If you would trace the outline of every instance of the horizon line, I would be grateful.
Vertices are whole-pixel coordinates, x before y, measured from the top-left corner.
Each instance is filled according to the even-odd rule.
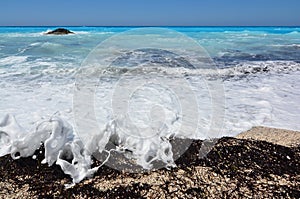
[[[154,26],[150,25],[0,25],[0,27],[292,27],[300,27],[300,25],[175,25],[152,25]]]

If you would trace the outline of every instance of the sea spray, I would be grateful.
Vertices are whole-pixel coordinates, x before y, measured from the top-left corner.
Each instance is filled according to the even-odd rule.
[[[87,176],[91,176],[97,169],[91,169],[91,154],[86,153],[80,140],[74,133],[72,127],[65,121],[58,117],[52,117],[48,120],[44,120],[37,125],[34,131],[28,132],[18,124],[14,116],[10,115],[6,115],[0,124],[0,139],[1,143],[0,150],[0,157],[11,153],[12,159],[17,159],[24,157],[32,156],[42,143],[45,149],[45,159],[41,162],[50,166],[56,162],[56,164],[60,165],[64,173],[68,174],[73,178],[73,183],[77,183]]]
[[[17,122],[14,116],[8,115],[0,122],[0,139],[1,143],[0,150],[0,156],[11,154],[13,159],[18,159],[24,157],[32,156],[37,149],[43,144],[45,149],[44,159],[41,163],[51,166],[55,163],[60,166],[64,173],[69,175],[73,179],[73,183],[77,183],[86,177],[90,177],[108,160],[109,156],[106,159],[101,165],[91,168],[92,160],[92,155],[89,151],[85,149],[83,143],[74,132],[71,126],[65,121],[58,117],[54,116],[47,120],[39,122],[35,131],[28,132],[21,127]],[[128,138],[122,137],[122,140],[118,140],[119,145],[124,147],[118,147],[112,150],[118,151],[120,153],[125,153],[125,149],[135,153],[127,153],[127,157],[130,158],[135,159],[137,164],[144,166],[145,169],[151,169],[151,162],[147,162],[146,159],[149,159],[149,154],[154,156],[157,152],[157,158],[152,160],[165,160],[169,166],[175,166],[172,157],[173,157],[171,152],[172,148],[168,140],[158,137],[152,142],[148,142],[156,145],[148,145],[137,138]],[[97,142],[90,143],[89,148],[97,148],[98,150],[102,147],[101,152],[105,151],[107,154],[111,153],[104,148],[108,143],[103,143],[98,139],[96,137]],[[105,138],[106,142],[110,142],[114,134],[111,134]],[[110,131],[112,129],[107,127],[106,131]],[[161,151],[165,151],[168,150],[168,153],[158,152]],[[133,143],[140,143],[138,146]]]

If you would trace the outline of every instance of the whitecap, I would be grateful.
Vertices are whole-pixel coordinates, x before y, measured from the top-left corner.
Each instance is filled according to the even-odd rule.
[[[0,65],[10,65],[23,63],[27,61],[28,56],[20,56],[12,55],[14,56],[10,56],[3,58],[0,59]]]

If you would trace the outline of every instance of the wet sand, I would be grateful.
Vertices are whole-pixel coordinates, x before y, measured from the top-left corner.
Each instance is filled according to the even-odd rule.
[[[177,167],[170,170],[164,169],[143,173],[125,173],[103,166],[92,178],[84,180],[68,190],[64,185],[71,182],[70,178],[62,172],[58,166],[49,167],[40,163],[43,159],[43,148],[36,151],[37,159],[23,158],[19,160],[12,160],[10,156],[0,157],[0,198],[130,198],[246,198],[300,198],[300,138],[299,132],[263,127],[256,127],[246,132],[242,133],[235,138],[227,137],[219,139],[208,154],[202,158],[199,149],[207,143],[200,140],[194,140],[188,150],[176,161]],[[95,160],[94,166],[101,163]]]

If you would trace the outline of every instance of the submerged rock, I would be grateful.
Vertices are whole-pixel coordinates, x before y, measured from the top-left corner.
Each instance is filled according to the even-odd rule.
[[[75,33],[67,29],[62,28],[58,28],[52,31],[50,31],[46,33],[47,35],[51,34],[56,35],[62,35],[71,34],[75,34]]]

